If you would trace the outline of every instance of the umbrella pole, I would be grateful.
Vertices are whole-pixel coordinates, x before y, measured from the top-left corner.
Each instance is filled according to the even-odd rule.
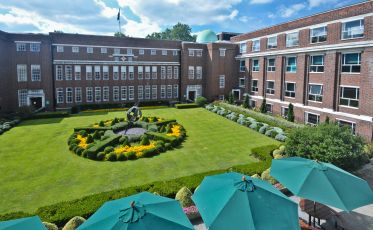
[[[313,202],[314,206],[313,209],[314,207],[314,214],[313,223],[313,227],[315,227],[316,223],[316,202],[315,201]]]

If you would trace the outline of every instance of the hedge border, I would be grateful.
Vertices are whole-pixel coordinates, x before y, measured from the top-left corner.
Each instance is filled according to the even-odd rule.
[[[191,104],[175,104],[175,108],[178,109],[182,109],[197,108],[201,106],[198,106],[198,105],[194,103],[189,103]]]

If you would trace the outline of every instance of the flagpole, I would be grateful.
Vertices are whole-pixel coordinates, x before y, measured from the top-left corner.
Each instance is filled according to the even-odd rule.
[[[117,18],[119,26],[119,34],[121,34],[121,27],[120,14],[120,7],[119,10]]]

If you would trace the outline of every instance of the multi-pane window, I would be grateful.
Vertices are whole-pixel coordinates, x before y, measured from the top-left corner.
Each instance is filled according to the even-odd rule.
[[[146,100],[150,99],[151,95],[151,89],[150,85],[146,85],[145,88],[145,99],[148,99]]]
[[[116,54],[120,54],[120,48],[114,48],[113,53]]]
[[[107,53],[107,48],[105,47],[101,47],[101,53]]]
[[[128,67],[129,75],[129,80],[134,80],[134,66],[130,66]]]
[[[101,100],[101,87],[95,87],[95,102],[100,102]]]
[[[100,80],[101,78],[101,67],[99,66],[94,66],[94,79],[96,80]]]
[[[244,88],[245,86],[245,78],[239,78],[239,86],[240,88]]]
[[[86,66],[86,80],[92,80],[92,66]]]
[[[128,99],[130,100],[134,100],[134,86],[128,86]]]
[[[219,78],[219,87],[220,89],[224,89],[225,87],[225,75],[220,75]]]
[[[56,65],[56,80],[58,81],[62,81],[63,79],[63,66],[61,65]]]
[[[163,56],[167,56],[167,50],[162,50],[162,54]]]
[[[173,94],[172,96],[172,85],[167,85],[167,98],[172,98]]]
[[[312,43],[316,43],[325,42],[327,39],[327,28],[328,27],[325,26],[316,28],[310,30],[310,42]]]
[[[286,34],[286,47],[291,47],[298,46],[299,44],[299,32],[296,32],[292,33]]]
[[[265,106],[266,106],[267,113],[273,113],[273,105],[268,103],[267,102]]]
[[[145,79],[150,79],[150,66],[145,66]]]
[[[345,73],[360,73],[361,65],[361,53],[348,53],[342,55],[342,72]]]
[[[119,86],[113,86],[113,101],[119,101]]]
[[[41,81],[41,72],[40,65],[31,65],[31,81]]]
[[[127,86],[121,86],[121,100],[127,100]]]
[[[132,48],[127,48],[127,53],[128,55],[132,55],[133,53],[133,52]]]
[[[258,72],[259,70],[259,60],[257,59],[253,59],[252,62],[252,71],[254,72]]]
[[[160,96],[162,99],[166,98],[166,85],[161,85],[161,92]]]
[[[226,49],[219,49],[219,53],[220,57],[225,57],[226,51]]]
[[[72,66],[70,65],[66,65],[65,68],[65,80],[72,80]]]
[[[79,103],[82,102],[82,88],[80,87],[75,87],[75,102]]]
[[[274,72],[276,69],[275,62],[275,58],[269,58],[267,62],[267,71],[270,72]]]
[[[305,112],[305,122],[306,124],[315,125],[319,124],[320,120],[320,115],[311,113]]]
[[[161,79],[165,79],[166,77],[166,67],[165,66],[161,66]]]
[[[27,50],[26,47],[26,43],[16,43],[16,50],[20,52],[22,51],[26,51]]]
[[[109,80],[109,66],[103,66],[103,80]]]
[[[347,39],[360,38],[364,36],[364,19],[359,19],[361,20],[356,20],[348,22],[343,23],[342,26],[342,39]]]
[[[144,53],[144,49],[139,49],[139,55],[144,55],[145,51]]]
[[[73,103],[73,89],[71,87],[67,87],[66,90],[66,103]]]
[[[142,85],[138,85],[137,90],[137,95],[138,93],[137,98],[140,100],[142,100],[144,96],[144,92],[143,87]]]
[[[57,88],[56,91],[56,96],[57,104],[65,103],[64,102],[64,93],[63,88]]]
[[[245,42],[244,43],[240,43],[240,53],[246,53],[247,45]]]
[[[188,69],[188,78],[190,79],[194,79],[194,66],[189,66]]]
[[[266,92],[267,94],[271,94],[271,95],[275,94],[275,82],[273,81],[266,81]]]
[[[113,80],[119,80],[119,66],[113,66]]]
[[[310,57],[310,72],[324,72],[324,56],[322,55],[315,55]]]
[[[168,66],[167,69],[167,79],[172,79],[172,66]]]
[[[296,72],[297,70],[297,58],[295,57],[287,57],[286,62],[286,71],[289,72]]]
[[[179,77],[179,67],[178,66],[174,66],[174,79],[178,79]]]
[[[91,87],[86,87],[86,102],[93,102],[93,88]]]
[[[281,107],[281,116],[286,119],[287,119],[288,115],[289,108],[287,107]]]
[[[267,49],[273,49],[277,48],[277,36],[272,36],[274,37],[268,37],[267,44]]]
[[[143,79],[143,66],[138,66],[138,79],[141,80]]]
[[[154,49],[151,50],[151,55],[156,55],[156,50]]]
[[[75,46],[72,47],[72,52],[75,53],[79,53],[79,47]]]
[[[56,50],[57,48],[57,52],[64,52],[64,46],[57,46]]]
[[[93,47],[87,47],[87,53],[93,53]]]
[[[30,43],[30,51],[33,52],[40,52],[40,43]]]
[[[173,96],[174,98],[178,98],[179,94],[179,90],[178,86],[179,88],[178,84],[174,84],[173,91]]]
[[[103,101],[109,101],[110,88],[108,86],[104,86],[103,89]]]
[[[121,66],[121,80],[126,80],[126,66]]]
[[[178,51],[177,50],[173,50],[173,56],[177,56],[178,55]]]
[[[26,82],[27,80],[27,65],[21,64],[17,64],[17,74],[18,82]]]
[[[196,79],[202,79],[202,66],[197,66],[196,69]]]
[[[195,53],[194,50],[190,49],[188,51],[188,55],[190,56],[194,56]]]
[[[253,40],[252,43],[252,50],[253,52],[260,51],[260,40]]]
[[[152,66],[152,79],[157,79],[157,66]]]
[[[286,97],[290,97],[294,98],[295,96],[296,83],[290,82],[285,82],[285,95]]]
[[[198,57],[202,57],[202,50],[196,50],[196,56]]]
[[[80,65],[76,65],[75,64],[74,69],[75,80],[81,80],[81,66]]]
[[[315,84],[309,84],[308,100],[318,102],[322,102],[323,98],[323,85]]]
[[[351,129],[352,134],[354,134],[355,136],[356,132],[356,123],[348,121],[342,120],[337,120],[338,125],[341,127],[347,127]]]
[[[341,86],[340,91],[340,105],[351,107],[355,107],[358,108],[359,106],[359,88],[357,87],[345,87]]]
[[[258,80],[254,79],[251,81],[251,91],[254,92],[258,92]]]
[[[240,72],[245,72],[246,70],[246,65],[245,67],[246,63],[245,65],[245,60],[240,60]]]
[[[151,89],[152,99],[157,99],[157,85],[152,85],[152,91]]]

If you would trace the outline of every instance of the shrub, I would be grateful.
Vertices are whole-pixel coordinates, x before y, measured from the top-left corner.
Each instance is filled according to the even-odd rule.
[[[316,159],[324,162],[328,162],[348,171],[352,171],[357,169],[367,162],[367,155],[363,152],[364,140],[359,136],[355,136],[348,127],[340,127],[336,124],[328,124],[324,123],[314,127],[306,127],[299,129],[295,129],[290,132],[286,140],[286,154],[290,156],[298,156],[311,159]]]
[[[132,160],[136,159],[136,152],[132,151],[130,152],[126,152],[125,155],[126,156],[128,160]]]
[[[184,186],[176,193],[175,200],[179,201],[182,207],[188,207],[194,205],[194,204],[191,198],[192,197],[192,193],[188,188]]]
[[[101,136],[100,135],[99,131],[97,129],[95,132],[94,130],[93,136],[92,134],[93,139],[98,139],[99,140]]]
[[[82,224],[87,220],[85,219],[84,218],[79,216],[76,216],[74,217],[68,221],[62,229],[63,230],[75,230]]]
[[[158,130],[158,126],[156,125],[149,125],[148,128],[149,131],[157,132]]]
[[[140,144],[143,145],[149,145],[150,143],[148,136],[146,134],[142,136]]]
[[[97,155],[96,159],[100,161],[104,160],[106,155],[104,152],[99,152]]]
[[[280,133],[275,136],[275,140],[277,140],[282,142],[286,141],[286,139],[287,137],[283,134]]]
[[[228,102],[229,104],[233,104],[234,102],[234,97],[233,92],[230,92],[228,96]]]
[[[86,154],[87,158],[94,160],[98,159],[97,158],[98,153],[96,152],[94,152],[86,151]]]
[[[248,94],[247,93],[244,97],[244,101],[242,105],[244,109],[245,108],[250,108],[250,99]]]
[[[128,143],[128,137],[126,136],[122,136],[121,138],[120,136],[119,143],[123,145],[127,145]]]
[[[202,107],[207,103],[207,99],[205,97],[199,96],[195,99],[195,103],[200,107]]]
[[[110,153],[106,155],[106,160],[109,161],[116,161],[117,159],[117,157],[115,153],[113,152]]]
[[[266,169],[266,170],[262,172],[261,179],[264,180],[265,180],[272,184],[272,185],[277,183],[277,181],[271,176],[270,175],[270,168]]]
[[[106,148],[105,146],[104,153],[107,154],[114,151],[114,147],[110,146],[107,146]]]
[[[240,117],[236,122],[242,125],[245,125],[246,123],[246,119],[244,117]]]
[[[117,155],[117,161],[126,161],[127,159],[127,158],[124,153],[121,153]]]
[[[190,103],[188,104],[175,104],[175,107],[178,109],[183,109],[196,108],[200,106],[194,103]]]
[[[266,100],[267,99],[263,99],[262,103],[260,107],[260,112],[263,113],[267,113]]]
[[[86,143],[93,143],[94,141],[93,137],[91,137],[93,136],[89,134],[87,137]]]
[[[288,109],[287,118],[288,121],[293,122],[294,122],[295,117],[294,115],[293,106],[290,102]]]
[[[266,132],[269,127],[267,126],[262,125],[264,126],[260,127],[259,132],[262,134],[266,134],[267,136],[267,132]]]
[[[56,225],[52,223],[46,222],[42,222],[44,226],[45,226],[47,230],[58,230],[58,229],[57,225]]]
[[[253,123],[248,127],[254,130],[256,130],[258,126],[256,122]]]
[[[86,130],[80,130],[79,133],[81,136],[86,137],[88,135]]]
[[[259,174],[255,174],[251,176],[252,178],[261,179],[260,175]]]

